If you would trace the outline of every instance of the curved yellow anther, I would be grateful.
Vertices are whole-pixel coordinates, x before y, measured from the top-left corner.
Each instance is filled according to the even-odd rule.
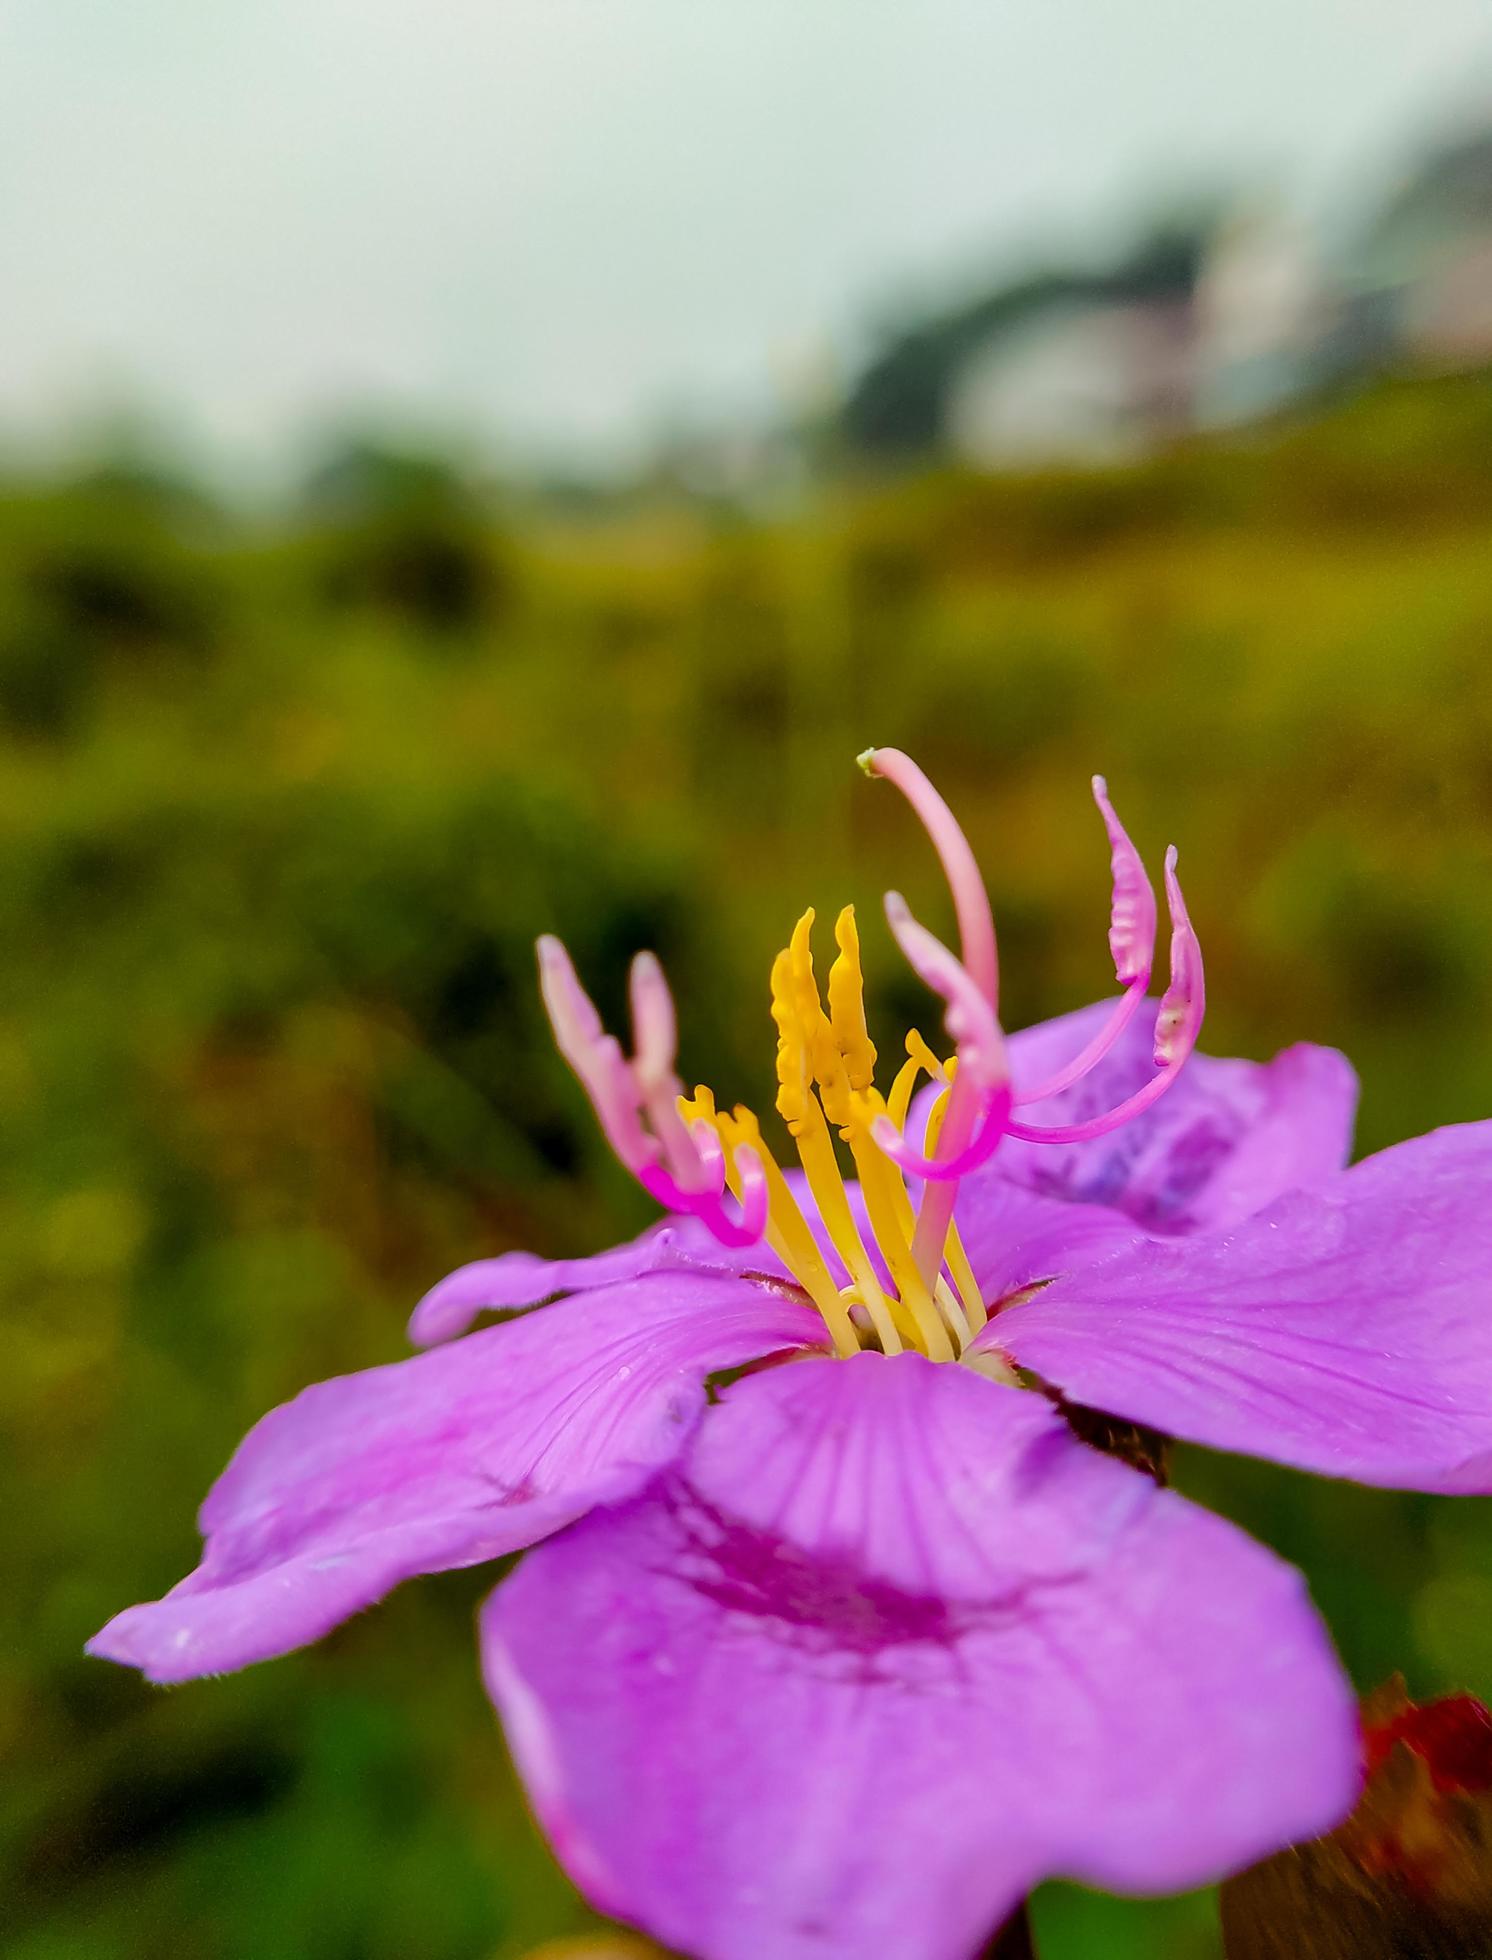
[[[886,1103],[886,1112],[897,1129],[904,1132],[918,1078],[924,1072],[937,1081],[945,1079],[945,1069],[918,1031],[913,1028],[904,1039],[909,1058],[898,1071]]]
[[[839,952],[830,969],[827,982],[829,1019],[835,1043],[851,1090],[862,1093],[872,1088],[877,1052],[868,1034],[864,1000],[864,984],[858,935],[853,905],[843,907],[836,922],[835,934]]]
[[[816,913],[810,908],[798,919],[788,947],[776,957],[772,971],[772,1014],[778,1029],[778,1109],[793,1136],[820,1216],[886,1351],[899,1353],[905,1336],[916,1342],[915,1324],[881,1286],[851,1210],[828,1122],[844,1125],[849,1122],[851,1093],[848,1071],[820,997],[814,973],[810,936]]]
[[[905,1044],[908,1055],[933,1079],[943,1081],[951,1079],[951,1072],[955,1065],[953,1060],[945,1064],[937,1056],[916,1028],[909,1030],[905,1038]]]
[[[901,1303],[912,1321],[917,1345],[933,1359],[951,1359],[955,1353],[947,1328],[911,1254],[910,1242],[913,1220],[900,1173],[871,1140],[867,1124],[856,1123],[847,1133],[872,1231],[885,1260]]]
[[[805,910],[771,969],[771,1011],[777,1031],[776,1106],[793,1138],[819,1220],[851,1283],[840,1289],[787,1179],[763,1142],[756,1117],[742,1106],[727,1117],[704,1087],[677,1105],[682,1122],[708,1122],[722,1143],[731,1190],[738,1191],[735,1152],[747,1144],[761,1163],[768,1189],[767,1241],[822,1314],[841,1353],[854,1352],[860,1344],[851,1311],[863,1310],[883,1351],[894,1354],[908,1345],[938,1360],[962,1351],[984,1316],[963,1250],[951,1228],[943,1250],[952,1285],[939,1272],[925,1277],[914,1254],[916,1219],[902,1172],[874,1143],[870,1125],[882,1114],[904,1129],[916,1081],[923,1072],[946,1085],[952,1074],[915,1031],[907,1036],[908,1061],[899,1072],[888,1103],[873,1086],[877,1052],[868,1032],[860,948],[853,907],[846,906],[835,921],[836,953],[821,996],[810,945],[815,911]],[[846,1187],[835,1140],[836,1129],[852,1155],[872,1239],[865,1238]],[[882,1281],[867,1243],[878,1248],[891,1284]]]

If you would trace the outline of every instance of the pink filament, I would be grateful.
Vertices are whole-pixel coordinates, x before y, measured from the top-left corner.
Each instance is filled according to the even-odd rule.
[[[719,1190],[687,1191],[656,1166],[644,1166],[636,1172],[640,1184],[664,1209],[696,1217],[724,1247],[741,1248],[757,1243],[766,1231],[770,1191],[759,1158],[749,1146],[741,1145],[734,1158],[742,1189],[739,1203],[732,1207],[725,1197],[723,1184],[724,1158],[720,1157],[722,1180]]]
[[[963,964],[993,1010],[998,1010],[998,961],[995,928],[988,897],[973,852],[946,802],[917,764],[897,748],[869,749],[860,760],[868,773],[885,778],[902,792],[925,828],[941,862],[955,906]]]
[[[915,921],[897,894],[887,894],[887,920],[915,971],[946,1000],[945,1023],[960,1058],[935,1156],[917,1152],[884,1116],[872,1125],[876,1143],[908,1174],[923,1178],[926,1184],[913,1243],[914,1257],[927,1277],[936,1270],[953,1212],[958,1181],[988,1161],[1003,1134],[1034,1142],[1069,1143],[1104,1135],[1148,1109],[1168,1089],[1194,1047],[1206,1005],[1201,953],[1176,876],[1174,846],[1166,853],[1165,884],[1171,923],[1170,982],[1157,1014],[1154,1052],[1158,1076],[1108,1113],[1074,1124],[1044,1128],[1011,1119],[1012,1106],[1044,1100],[1082,1080],[1119,1040],[1146,996],[1151,975],[1157,912],[1155,895],[1138,852],[1116,814],[1101,775],[1093,779],[1093,794],[1110,843],[1112,889],[1109,944],[1122,993],[1101,1032],[1055,1075],[1015,1097],[1011,1094],[995,1012],[998,978],[993,920],[972,851],[943,799],[916,765],[898,749],[868,750],[861,763],[900,788],[927,829],[949,881],[961,935],[962,964]],[[974,997],[989,1005],[988,1021],[972,1007]]]
[[[1122,995],[1101,1031],[1074,1059],[1055,1074],[1033,1088],[1016,1093],[1013,1099],[1016,1107],[1043,1101],[1069,1087],[1088,1073],[1116,1043],[1146,995],[1146,982],[1137,982]]]
[[[957,1181],[969,1175],[989,1160],[1007,1129],[1011,1101],[1009,1089],[994,1092],[986,1105],[976,1135],[968,1146],[954,1156],[930,1158],[919,1153],[897,1132],[890,1118],[883,1115],[876,1118],[871,1125],[872,1140],[906,1174],[927,1181]]]
[[[1171,1085],[1194,1048],[1205,1013],[1205,982],[1199,943],[1191,925],[1176,871],[1175,846],[1166,851],[1165,881],[1171,924],[1170,981],[1157,1014],[1153,1056],[1160,1073],[1109,1112],[1076,1124],[1045,1127],[1008,1121],[1007,1133],[1025,1141],[1057,1144],[1087,1141],[1114,1131],[1154,1104]]]
[[[1195,1044],[1205,1011],[1205,985],[1200,946],[1190,920],[1176,873],[1177,853],[1174,845],[1167,850],[1164,873],[1172,929],[1169,984],[1156,1020],[1154,1058],[1158,1067],[1183,1060]]]
[[[883,1151],[908,1172],[935,1183],[952,1182],[985,1161],[997,1145],[1011,1104],[1004,1044],[992,1005],[957,958],[914,918],[900,893],[886,894],[886,915],[894,936],[919,978],[946,1001],[945,1026],[959,1057],[937,1158],[925,1158],[904,1141],[886,1117],[875,1119],[871,1132]],[[956,1144],[949,1146],[946,1130],[957,1115]]]
[[[616,1039],[607,1033],[561,941],[546,934],[538,942],[541,989],[557,1044],[585,1089],[606,1138],[623,1164],[664,1208],[696,1217],[724,1246],[739,1248],[758,1242],[766,1229],[769,1195],[764,1169],[755,1151],[743,1144],[733,1158],[740,1183],[739,1202],[726,1200],[726,1154],[712,1130],[701,1124],[691,1131],[676,1108],[682,1087],[675,1072],[676,1016],[666,980],[654,955],[643,953],[634,961],[629,982],[635,1050],[630,1063]]]
[[[1117,979],[1122,988],[1139,981],[1142,991],[1149,981],[1157,919],[1155,896],[1141,858],[1116,814],[1108,795],[1105,779],[1097,774],[1092,778],[1092,792],[1107,832],[1111,848],[1112,890],[1109,941]]]
[[[1125,991],[1103,1029],[1068,1065],[1041,1083],[1014,1096],[1016,1106],[1042,1101],[1070,1086],[1089,1072],[1119,1039],[1147,992],[1151,976],[1156,925],[1155,896],[1141,859],[1109,800],[1105,778],[1096,774],[1092,780],[1093,794],[1110,841],[1112,889],[1109,941],[1117,979]]]
[[[926,829],[948,880],[959,928],[962,971],[989,1006],[991,1018],[998,1013],[998,954],[993,915],[973,851],[948,806],[921,769],[899,749],[870,749],[861,759],[869,774],[882,776],[901,791]],[[940,1270],[958,1189],[955,1177],[927,1181],[913,1234],[912,1259],[929,1285]],[[956,1162],[973,1143],[982,1117],[988,1114],[990,1084],[961,1066],[952,1086],[939,1141],[939,1157]]]
[[[884,900],[887,919],[894,937],[918,977],[946,1002],[945,1026],[958,1054],[960,1074],[972,1073],[982,1092],[1008,1080],[1003,1040],[992,1004],[964,965],[937,938],[917,921],[899,892],[887,892]]]

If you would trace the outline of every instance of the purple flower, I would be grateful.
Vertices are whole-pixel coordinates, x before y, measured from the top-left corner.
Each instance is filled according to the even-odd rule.
[[[1035,1882],[1055,1873],[1126,1892],[1189,1887],[1339,1823],[1362,1774],[1353,1696],[1297,1574],[1239,1532],[1077,1437],[1063,1410],[1079,1404],[1195,1441],[1390,1486],[1492,1490],[1490,1126],[1445,1130],[1345,1170],[1356,1085],[1340,1055],[1298,1046],[1264,1066],[1193,1054],[1204,1002],[1200,955],[1169,854],[1170,982],[1159,1005],[1147,999],[1157,906],[1139,858],[1096,780],[1114,871],[1110,935],[1119,999],[1005,1040],[999,1024],[994,926],[968,846],[927,778],[895,750],[866,763],[904,792],[927,827],[950,880],[963,950],[956,958],[890,896],[887,919],[905,955],[943,1002],[950,1060],[914,1033],[889,1090],[875,1088],[853,912],[841,913],[824,993],[814,976],[807,913],[772,969],[778,1104],[802,1168],[781,1169],[753,1116],[677,1081],[672,999],[653,959],[633,966],[633,1055],[606,1034],[558,942],[540,944],[541,979],[558,1038],[618,1153],[673,1218],[629,1246],[566,1262],[512,1253],[453,1273],[414,1312],[418,1358],[315,1386],[254,1428],[202,1507],[203,1563],[162,1600],[122,1612],[90,1646],[163,1682],[234,1668],[303,1645],[407,1578],[542,1544],[486,1605],[480,1631],[485,1674],[536,1808],[562,1860],[597,1905],[706,1960],[896,1953],[903,1960],[963,1960]],[[469,1332],[480,1313],[548,1302],[544,1308]]]

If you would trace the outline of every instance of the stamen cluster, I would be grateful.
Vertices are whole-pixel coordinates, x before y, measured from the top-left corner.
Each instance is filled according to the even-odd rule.
[[[1206,1004],[1201,959],[1169,850],[1164,877],[1171,926],[1170,981],[1156,1017],[1153,1078],[1112,1110],[1081,1122],[1046,1127],[1021,1120],[1014,1112],[1070,1088],[1113,1047],[1146,996],[1158,914],[1153,888],[1098,776],[1092,790],[1110,842],[1112,883],[1109,942],[1121,994],[1102,1031],[1053,1077],[1018,1091],[1012,1086],[998,1014],[998,965],[993,917],[970,847],[939,793],[909,757],[889,749],[866,752],[861,766],[899,787],[927,829],[947,875],[960,928],[959,956],[916,920],[898,893],[886,894],[887,924],[914,971],[942,1000],[952,1055],[941,1061],[916,1029],[906,1036],[907,1057],[886,1096],[875,1087],[876,1050],[867,1030],[859,939],[852,906],[835,921],[837,953],[821,994],[810,945],[814,911],[805,912],[771,970],[772,1014],[778,1030],[776,1107],[795,1145],[810,1206],[806,1212],[746,1106],[722,1112],[705,1086],[686,1096],[676,1070],[676,1015],[664,974],[651,953],[638,954],[631,971],[632,1056],[607,1032],[559,940],[539,941],[540,983],[559,1047],[582,1083],[611,1145],[648,1192],[669,1211],[696,1219],[723,1245],[736,1251],[764,1241],[813,1302],[842,1355],[872,1343],[891,1355],[910,1348],[936,1359],[956,1358],[988,1318],[953,1218],[958,1182],[986,1163],[1004,1136],[1062,1144],[1104,1135],[1148,1108],[1172,1083],[1196,1042]],[[914,1091],[924,1073],[940,1086],[918,1143],[906,1134]],[[837,1145],[847,1148],[858,1183],[847,1187]],[[823,1225],[827,1250],[808,1223],[811,1214]],[[849,1279],[835,1280],[830,1252]]]

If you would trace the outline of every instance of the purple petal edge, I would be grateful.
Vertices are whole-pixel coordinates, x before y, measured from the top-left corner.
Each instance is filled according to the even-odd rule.
[[[1072,1273],[991,1321],[977,1345],[998,1349],[1073,1398],[1188,1440],[1371,1484],[1452,1493],[1492,1492],[1492,1122],[1446,1128],[1387,1150],[1309,1192],[1298,1192],[1224,1235],[1170,1242],[1142,1241],[1089,1269]]]
[[[521,1250],[465,1264],[441,1280],[423,1296],[411,1315],[408,1332],[413,1345],[426,1348],[464,1335],[483,1312],[507,1312],[529,1308],[563,1295],[594,1290],[656,1272],[692,1271],[734,1274],[753,1265],[771,1273],[778,1264],[765,1246],[753,1263],[720,1246],[695,1221],[673,1220],[652,1228],[635,1240],[588,1256],[554,1260]]]
[[[640,1487],[682,1447],[706,1402],[704,1377],[775,1352],[822,1344],[823,1324],[811,1309],[761,1286],[722,1276],[664,1274],[622,1284],[397,1363],[315,1385],[256,1424],[204,1502],[200,1520],[206,1543],[200,1566],[161,1600],[128,1608],[88,1643],[88,1652],[135,1667],[161,1683],[232,1670],[306,1644],[415,1574],[480,1563],[524,1547],[601,1503],[618,1501]]]

